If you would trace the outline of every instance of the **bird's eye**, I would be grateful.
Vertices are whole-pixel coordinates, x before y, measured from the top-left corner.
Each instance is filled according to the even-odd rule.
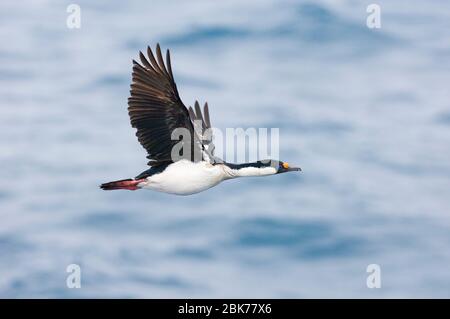
[[[282,164],[283,168],[288,169],[289,168],[289,164],[285,162]]]

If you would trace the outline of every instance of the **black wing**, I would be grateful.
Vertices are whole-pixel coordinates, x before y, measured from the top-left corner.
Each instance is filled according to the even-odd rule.
[[[141,144],[147,151],[150,161],[148,165],[153,166],[173,162],[171,155],[172,147],[181,141],[171,139],[171,135],[174,129],[183,128],[188,129],[191,138],[187,141],[183,140],[182,143],[190,143],[190,154],[181,154],[183,158],[193,161],[202,159],[202,146],[196,139],[193,126],[189,117],[189,113],[179,96],[172,72],[169,51],[167,49],[166,57],[167,69],[158,43],[156,50],[156,59],[151,49],[147,48],[148,61],[140,51],[140,58],[142,65],[133,60],[133,68],[131,90],[131,95],[128,100],[128,109],[132,127],[137,128],[136,136]]]

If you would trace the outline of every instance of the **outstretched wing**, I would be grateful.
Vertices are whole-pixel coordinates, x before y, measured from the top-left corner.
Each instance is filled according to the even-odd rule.
[[[214,162],[214,145],[212,141],[213,137],[212,127],[210,120],[208,104],[205,103],[203,111],[203,115],[199,104],[197,100],[194,106],[196,111],[191,107],[189,107],[189,112],[190,118],[192,123],[197,137],[202,143],[204,152],[203,157],[212,162]]]
[[[147,150],[150,167],[175,161],[171,156],[172,148],[181,141],[171,139],[172,132],[178,128],[186,128],[190,133],[190,140],[182,140],[183,146],[190,142],[189,154],[182,154],[182,158],[194,161],[202,159],[202,145],[196,139],[193,125],[190,119],[188,110],[180,99],[174,79],[171,66],[169,49],[166,54],[166,67],[158,44],[156,48],[156,59],[151,49],[147,48],[148,59],[140,52],[141,65],[133,59],[132,84],[128,101],[128,109],[132,127],[137,129],[136,135],[140,143]]]

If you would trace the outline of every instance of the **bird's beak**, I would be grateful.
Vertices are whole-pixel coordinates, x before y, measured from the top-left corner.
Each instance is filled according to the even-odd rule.
[[[301,171],[301,168],[299,167],[291,167],[288,163],[284,162],[282,162],[277,173],[282,173],[294,171]]]

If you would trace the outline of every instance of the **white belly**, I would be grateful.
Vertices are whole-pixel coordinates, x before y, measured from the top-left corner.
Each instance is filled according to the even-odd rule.
[[[146,182],[140,183],[140,187],[157,191],[180,195],[189,195],[203,191],[216,185],[224,179],[224,174],[220,165],[216,165],[216,166],[206,162],[199,162],[195,163],[185,160],[181,160],[170,165],[161,173],[148,177]]]

